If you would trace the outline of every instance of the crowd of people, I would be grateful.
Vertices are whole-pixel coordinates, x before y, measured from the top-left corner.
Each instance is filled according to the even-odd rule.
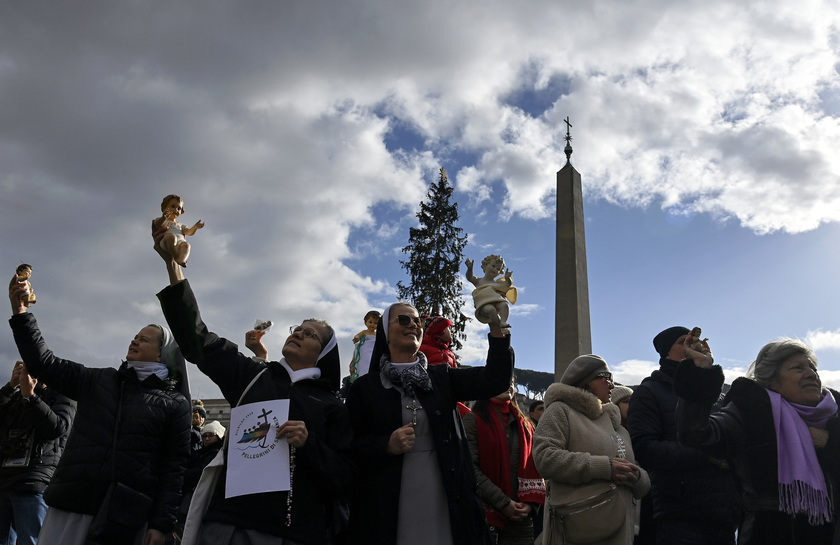
[[[216,335],[205,323],[181,262],[161,245],[167,227],[154,228],[155,249],[165,263],[169,284],[157,294],[167,326],[150,323],[135,335],[120,366],[94,369],[52,354],[27,303],[31,287],[13,277],[9,285],[12,331],[22,359],[0,391],[0,543],[159,545],[166,543],[208,545],[312,544],[597,545],[815,545],[839,543],[840,427],[836,392],[821,385],[815,353],[799,340],[781,339],[762,347],[747,376],[736,380],[722,397],[723,375],[706,341],[697,341],[684,326],[667,327],[652,339],[660,367],[634,389],[615,384],[608,362],[594,354],[577,356],[541,399],[522,410],[515,395],[514,358],[507,315],[490,322],[486,365],[460,368],[450,349],[452,323],[440,316],[426,321],[410,303],[400,302],[365,317],[364,341],[371,356],[355,370],[344,400],[339,396],[341,372],[335,331],[326,321],[309,317],[291,328],[277,359],[271,359],[258,331],[248,332],[245,344],[256,356],[245,356],[235,342]],[[217,384],[232,410],[229,428],[207,418],[206,408],[190,399],[187,360]]]

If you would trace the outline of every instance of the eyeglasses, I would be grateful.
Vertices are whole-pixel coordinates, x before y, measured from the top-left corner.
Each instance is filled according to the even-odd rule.
[[[595,378],[601,378],[605,379],[609,382],[612,382],[612,374],[608,372],[602,372],[595,375]]]
[[[200,436],[202,436],[202,438],[208,438],[216,436],[216,434],[214,433],[204,433]]]
[[[425,327],[424,326],[424,322],[422,318],[418,316],[396,315],[396,320],[400,325],[404,327],[408,327],[412,322],[421,328]]]
[[[301,333],[304,338],[309,339],[313,339],[321,343],[320,339],[313,329],[309,328],[302,328],[299,326],[294,326],[294,325],[289,328],[290,333],[293,334]]]

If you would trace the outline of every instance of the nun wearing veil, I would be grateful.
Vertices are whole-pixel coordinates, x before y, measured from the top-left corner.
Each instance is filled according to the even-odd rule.
[[[91,542],[88,535],[95,515],[102,507],[136,513],[129,544],[162,545],[166,536],[174,527],[184,472],[189,455],[190,404],[189,387],[184,360],[169,330],[155,323],[144,327],[130,341],[125,359],[118,368],[96,368],[58,357],[48,348],[35,317],[20,301],[28,289],[13,278],[9,290],[13,314],[9,322],[19,351],[29,374],[78,403],[76,414],[63,454],[43,496],[49,508],[39,535],[39,543],[85,545]],[[142,506],[126,502],[108,494],[112,479],[150,498],[150,504]],[[33,394],[27,401],[36,409],[44,402]]]
[[[323,320],[307,319],[292,327],[282,349],[283,358],[278,361],[258,362],[240,352],[236,344],[209,331],[202,320],[196,300],[180,266],[169,256],[157,251],[167,264],[171,285],[158,293],[164,315],[187,360],[193,363],[219,386],[226,400],[233,406],[271,400],[289,400],[288,421],[269,433],[289,443],[291,490],[254,493],[226,498],[226,478],[220,478],[196,536],[183,536],[200,545],[264,544],[281,542],[285,545],[307,544],[320,545],[332,542],[333,503],[348,494],[353,470],[350,460],[351,432],[346,409],[337,396],[340,379],[338,350],[333,329]],[[237,439],[235,435],[225,447],[226,460]],[[231,423],[233,436],[236,423]]]
[[[446,365],[430,366],[419,349],[423,335],[423,325],[416,309],[408,303],[399,302],[386,309],[379,323],[369,372],[354,382],[348,394],[347,402],[354,433],[353,449],[358,469],[350,518],[350,532],[354,542],[369,545],[406,545],[434,543],[438,545],[489,545],[491,541],[476,483],[470,452],[456,407],[458,401],[490,398],[506,390],[510,385],[514,361],[509,335],[491,325],[487,361],[484,367],[454,369]]]

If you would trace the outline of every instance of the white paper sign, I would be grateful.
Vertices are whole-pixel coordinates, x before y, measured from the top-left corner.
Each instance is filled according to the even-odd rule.
[[[228,460],[226,478],[226,498],[250,494],[279,491],[288,491],[290,486],[289,446],[285,438],[277,439],[277,429],[288,420],[289,399],[256,402],[233,408],[231,412],[228,446]]]

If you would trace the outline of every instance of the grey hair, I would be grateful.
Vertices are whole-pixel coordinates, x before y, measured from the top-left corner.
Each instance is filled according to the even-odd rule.
[[[327,331],[327,337],[322,341],[321,346],[322,349],[326,347],[329,342],[335,334],[334,330],[330,324],[325,320],[313,318],[309,318],[302,321],[305,322],[313,322],[318,324],[324,327]]]
[[[762,347],[755,360],[751,365],[746,376],[765,388],[769,388],[778,378],[783,363],[793,356],[804,355],[812,362],[815,368],[818,366],[817,356],[809,346],[800,340],[791,338],[779,338]]]

